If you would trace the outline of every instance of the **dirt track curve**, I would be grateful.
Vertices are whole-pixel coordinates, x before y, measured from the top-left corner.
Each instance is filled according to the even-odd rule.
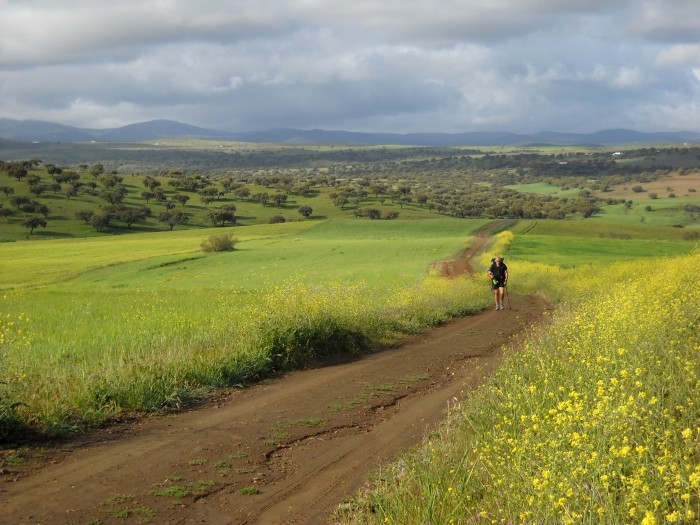
[[[291,373],[287,376],[247,388],[223,392],[206,407],[161,418],[148,418],[49,449],[36,450],[33,459],[21,465],[4,465],[0,471],[0,520],[1,524],[120,524],[143,523],[166,524],[333,524],[330,511],[361,485],[371,471],[419,442],[442,417],[450,404],[468,395],[498,364],[504,348],[525,329],[539,322],[547,305],[536,297],[511,295],[511,309],[486,312],[454,322],[411,339],[400,346],[347,363]]]

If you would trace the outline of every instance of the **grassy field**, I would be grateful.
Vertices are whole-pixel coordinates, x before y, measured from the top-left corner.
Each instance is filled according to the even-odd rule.
[[[506,256],[511,259],[550,264],[559,267],[573,267],[585,265],[604,266],[620,260],[635,260],[687,254],[697,249],[698,241],[684,239],[685,230],[677,228],[660,226],[650,226],[637,223],[620,223],[600,217],[578,221],[522,221],[518,227],[513,229],[519,241],[511,246]]]
[[[456,221],[438,218],[433,221],[345,221],[305,222],[198,230],[189,230],[85,239],[69,239],[38,243],[9,243],[2,246],[5,272],[0,276],[0,290],[59,283],[61,288],[87,290],[93,287],[144,289],[239,287],[257,289],[270,282],[279,282],[288,276],[303,275],[309,280],[362,279],[377,287],[395,286],[397,282],[415,281],[424,274],[429,263],[451,256],[462,247],[473,231],[488,222],[484,220]],[[200,244],[212,234],[230,232],[240,241],[232,253],[204,254]]]
[[[0,385],[0,409],[4,400],[6,427],[23,426],[48,434],[70,433],[127,412],[182,406],[211,388],[262,377],[312,361],[317,355],[365,351],[382,341],[483,308],[490,302],[481,279],[466,279],[449,282],[429,274],[431,262],[448,259],[466,247],[473,232],[487,221],[444,221],[334,221],[315,223],[294,223],[233,229],[244,234],[233,252],[204,254],[198,246],[207,236],[202,230],[35,243],[6,244],[7,268],[2,285],[2,358],[6,382]],[[7,403],[23,402],[11,418]]]

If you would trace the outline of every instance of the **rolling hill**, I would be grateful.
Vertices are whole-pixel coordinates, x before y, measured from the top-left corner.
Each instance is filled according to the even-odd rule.
[[[0,139],[33,142],[137,142],[169,138],[192,138],[230,140],[258,143],[386,145],[395,144],[414,146],[454,146],[463,145],[486,146],[507,146],[537,144],[572,145],[656,144],[700,143],[700,133],[692,131],[664,132],[641,132],[624,129],[603,130],[584,134],[544,131],[532,134],[522,134],[506,132],[420,133],[397,134],[393,133],[370,133],[317,129],[307,130],[282,128],[262,131],[234,132],[208,129],[170,120],[161,119],[131,124],[118,128],[98,129],[78,128],[50,122],[31,120],[17,120],[0,118]]]

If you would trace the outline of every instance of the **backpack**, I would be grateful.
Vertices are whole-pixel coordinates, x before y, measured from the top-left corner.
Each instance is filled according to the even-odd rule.
[[[491,267],[489,268],[489,272],[492,272],[492,274],[495,267],[495,258],[492,258],[491,261]],[[507,269],[507,267],[505,263],[505,259],[503,258],[501,258],[501,265],[506,271]]]

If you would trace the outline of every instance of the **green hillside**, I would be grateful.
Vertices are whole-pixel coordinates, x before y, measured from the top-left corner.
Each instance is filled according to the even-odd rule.
[[[407,148],[253,145],[199,141],[172,141],[157,145],[123,145],[135,157],[130,162],[108,164],[79,162],[80,145],[64,145],[66,155],[74,160],[61,165],[35,160],[5,160],[0,165],[0,241],[84,237],[191,229],[355,217],[359,220],[451,218],[558,219],[602,216],[621,223],[640,223],[689,229],[688,241],[698,235],[700,170],[699,147],[626,149],[621,157],[611,150],[546,148],[485,150],[462,148]],[[174,155],[170,162],[190,157],[187,167],[161,163],[159,169],[148,163],[146,152],[162,147]],[[220,164],[196,163],[198,153],[224,156]],[[15,154],[11,149],[0,153]]]

